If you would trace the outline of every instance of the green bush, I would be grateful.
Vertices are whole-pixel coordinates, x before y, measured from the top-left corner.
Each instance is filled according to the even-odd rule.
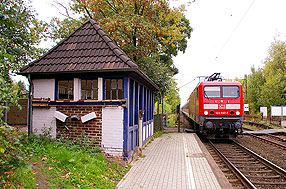
[[[12,127],[3,125],[5,126],[0,126],[0,165],[1,163],[0,170],[0,174],[10,170],[11,169],[15,167],[17,167],[21,164],[23,159],[22,155],[23,151],[21,142],[21,138],[19,136]]]
[[[177,118],[178,115],[176,114],[169,114],[167,118],[167,127],[175,127],[176,126]]]

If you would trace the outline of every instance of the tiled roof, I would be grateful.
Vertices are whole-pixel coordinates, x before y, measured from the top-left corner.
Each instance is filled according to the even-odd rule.
[[[122,70],[134,69],[138,69],[138,66],[116,45],[114,41],[110,39],[108,35],[98,26],[96,22],[92,20],[88,20],[53,48],[40,58],[31,63],[20,70],[20,74],[25,75],[31,73],[47,73],[88,71],[111,70],[119,69]]]

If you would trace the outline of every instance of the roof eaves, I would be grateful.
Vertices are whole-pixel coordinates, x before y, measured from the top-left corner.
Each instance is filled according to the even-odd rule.
[[[160,89],[146,74],[138,68],[139,69],[134,69],[134,71],[146,80],[157,90],[159,91]]]
[[[102,72],[134,72],[136,73],[143,78],[153,86],[155,90],[160,90],[158,86],[143,72],[138,68],[120,68],[116,69],[112,68],[113,69],[109,69],[93,70],[77,70],[76,74],[77,73],[85,73]],[[55,71],[47,72],[33,72],[33,75],[41,74],[39,75],[46,74],[51,74],[55,75],[60,74],[69,74],[73,73],[74,74],[75,72],[71,70],[72,71],[61,71],[53,72]],[[29,74],[30,73],[20,72],[19,75],[28,76]]]

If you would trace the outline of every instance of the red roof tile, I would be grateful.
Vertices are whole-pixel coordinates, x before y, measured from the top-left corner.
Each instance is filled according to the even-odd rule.
[[[21,69],[19,74],[26,75],[30,74],[49,73],[79,72],[86,71],[90,72],[93,71],[108,70],[129,71],[135,72],[151,84],[152,87],[157,90],[159,89],[138,67],[126,54],[123,50],[118,47],[114,41],[109,38],[107,34],[92,20],[88,20],[44,55]]]
[[[123,69],[134,68],[138,69],[138,66],[117,46],[115,42],[111,40],[105,32],[92,20],[89,20],[84,23],[56,46],[49,51],[39,59],[22,68],[20,72],[22,74],[47,72],[51,73],[62,72],[69,71],[67,72],[75,71],[75,72],[84,70],[89,71],[97,70],[102,69]]]

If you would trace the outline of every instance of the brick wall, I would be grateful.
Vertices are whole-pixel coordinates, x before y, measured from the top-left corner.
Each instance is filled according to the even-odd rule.
[[[56,110],[61,112],[69,116],[64,124],[60,121],[58,119],[56,123],[57,125],[57,138],[60,138],[62,136],[67,136],[71,138],[72,139],[77,139],[78,137],[82,137],[82,134],[90,140],[92,139],[96,139],[97,140],[96,145],[101,146],[102,136],[102,107],[100,106],[57,106]],[[76,115],[80,117],[92,112],[95,112],[97,117],[96,118],[84,123],[80,122],[82,120],[76,121],[71,120],[71,116]]]

